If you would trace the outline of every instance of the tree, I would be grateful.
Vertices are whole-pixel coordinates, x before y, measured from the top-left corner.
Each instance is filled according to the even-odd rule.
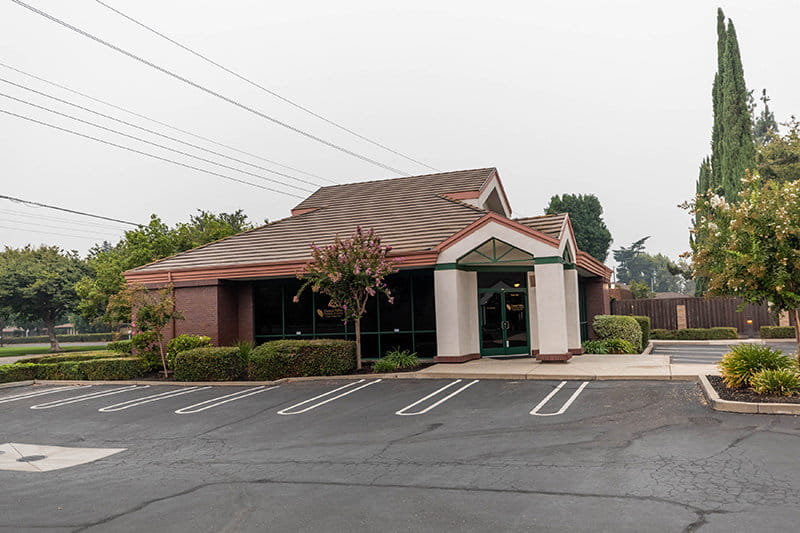
[[[747,177],[743,182],[744,188],[736,203],[730,203],[720,196],[712,194],[698,195],[694,203],[688,205],[697,218],[697,227],[706,233],[706,238],[693,247],[694,272],[709,279],[709,294],[736,296],[753,303],[769,302],[777,311],[789,311],[794,315],[797,345],[800,352],[800,322],[798,312],[800,305],[800,180],[784,182],[763,179],[756,175]]]
[[[652,255],[645,252],[645,241],[650,237],[644,237],[627,248],[623,247],[614,251],[614,257],[618,264],[617,271],[617,281],[628,284],[630,286],[634,283],[642,284],[651,292],[668,292],[691,293],[694,289],[692,281],[686,277],[687,265],[683,264],[677,264],[663,254]]]
[[[44,246],[37,248],[27,246],[21,249],[7,248],[0,256],[0,309],[12,312],[23,321],[42,321],[47,331],[52,351],[58,351],[60,347],[55,332],[57,321],[76,307],[78,299],[75,289],[76,282],[87,273],[85,264],[75,252],[63,252],[60,248]]]
[[[639,256],[644,253],[645,243],[651,236],[646,236],[631,244],[630,248],[621,247],[613,252],[613,256],[618,265],[616,270],[617,276],[617,281],[623,283],[627,283],[632,280],[635,280],[640,270],[637,264]]]
[[[133,326],[140,332],[150,334],[159,349],[165,377],[168,377],[168,373],[166,357],[166,349],[164,341],[164,329],[171,321],[183,319],[183,315],[176,309],[172,284],[157,290],[149,290],[141,284],[132,284],[126,286],[116,294],[110,297],[109,306],[109,313],[116,321],[123,321],[127,317],[131,317]]]
[[[568,213],[573,224],[577,247],[591,255],[602,262],[606,261],[612,237],[602,217],[603,209],[598,198],[593,194],[565,194],[551,197],[549,204],[545,210],[545,214],[551,214]]]
[[[755,111],[757,107],[751,93],[749,95],[750,100],[751,116],[753,124],[753,135],[754,141],[757,147],[762,147],[770,141],[773,135],[777,134],[779,130],[773,113],[770,109],[768,103],[770,99],[767,95],[766,89],[762,89],[762,95],[759,99],[763,105],[761,112],[757,117]]]
[[[359,226],[351,237],[343,240],[337,236],[333,244],[321,247],[312,244],[312,258],[297,277],[304,281],[294,298],[294,302],[298,302],[303,292],[310,287],[312,291],[329,296],[330,300],[328,306],[342,310],[345,322],[352,320],[355,324],[357,369],[361,369],[361,337],[360,320],[364,316],[369,298],[383,292],[391,305],[394,300],[384,278],[397,271],[396,264],[399,260],[388,257],[391,247],[381,245],[381,237],[371,229],[365,233]]]
[[[241,210],[230,213],[215,214],[200,210],[198,215],[192,215],[187,223],[179,223],[172,229],[157,216],[152,214],[149,224],[126,232],[122,240],[114,246],[106,242],[91,249],[88,260],[92,272],[78,282],[76,290],[80,297],[79,312],[89,322],[99,319],[110,320],[105,314],[110,297],[120,291],[125,285],[123,272],[175,254],[253,228]]]
[[[628,288],[632,294],[634,299],[648,299],[654,297],[654,293],[650,289],[648,285],[642,282],[632,281],[628,284]]]
[[[793,115],[788,122],[783,124],[787,129],[786,133],[782,135],[775,131],[769,133],[767,142],[758,148],[756,169],[761,178],[783,181],[792,181],[800,179],[800,124]]]

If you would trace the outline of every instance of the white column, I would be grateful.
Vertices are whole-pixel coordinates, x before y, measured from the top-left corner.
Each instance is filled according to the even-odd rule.
[[[453,357],[478,356],[480,352],[479,343],[479,334],[477,288],[477,273],[455,270],[437,270],[434,274],[434,282],[436,313],[437,351],[437,357]]]
[[[581,353],[580,316],[579,291],[578,284],[578,274],[575,268],[563,270],[564,277],[566,310],[567,340],[568,349],[573,353]]]
[[[528,316],[529,321],[530,343],[530,348],[532,352],[539,350],[538,316],[537,314],[535,273],[528,273],[527,277],[528,285],[528,307],[529,311]]]
[[[561,355],[568,354],[568,336],[566,314],[565,281],[562,263],[535,264],[536,290],[536,305],[540,355]]]

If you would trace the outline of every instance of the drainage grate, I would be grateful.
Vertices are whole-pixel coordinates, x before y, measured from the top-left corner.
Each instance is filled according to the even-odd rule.
[[[30,456],[24,456],[17,459],[17,462],[32,462],[39,461],[44,459],[48,456],[42,455],[32,455]]]

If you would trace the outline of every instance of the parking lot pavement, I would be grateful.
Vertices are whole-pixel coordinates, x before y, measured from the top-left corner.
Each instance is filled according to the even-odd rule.
[[[720,413],[703,406],[696,383],[626,381],[622,382],[458,380],[369,380],[306,382],[267,387],[93,386],[89,387],[41,386],[0,390],[0,449],[8,452],[0,457],[0,531],[52,530],[61,531],[428,531],[679,531],[793,530],[800,516],[800,467],[791,453],[800,434],[795,417]],[[44,471],[4,470],[3,463],[43,464],[32,445],[76,458],[76,465]],[[99,448],[105,450],[82,460],[80,453]]]
[[[678,343],[672,344],[659,342],[655,344],[651,353],[655,355],[670,355],[672,364],[713,364],[719,361],[723,355],[730,351],[730,346],[724,345],[715,345],[693,344]],[[777,343],[772,342],[767,345],[783,351],[786,353],[795,353],[797,349],[795,342]]]

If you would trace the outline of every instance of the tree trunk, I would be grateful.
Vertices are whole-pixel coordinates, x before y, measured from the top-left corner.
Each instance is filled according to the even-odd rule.
[[[800,366],[800,313],[798,309],[794,309],[793,311],[795,322],[795,337],[798,351],[797,352],[798,363]]]
[[[55,320],[49,320],[45,322],[45,323],[48,336],[50,344],[50,352],[57,352],[61,349],[58,341],[56,337],[55,328]]]
[[[163,338],[159,335],[158,342],[163,368],[165,379],[168,379],[169,376],[168,371],[166,358],[164,345]]]
[[[361,336],[360,317],[355,320],[356,347],[356,358],[357,370],[360,370],[362,367],[361,340]]]

